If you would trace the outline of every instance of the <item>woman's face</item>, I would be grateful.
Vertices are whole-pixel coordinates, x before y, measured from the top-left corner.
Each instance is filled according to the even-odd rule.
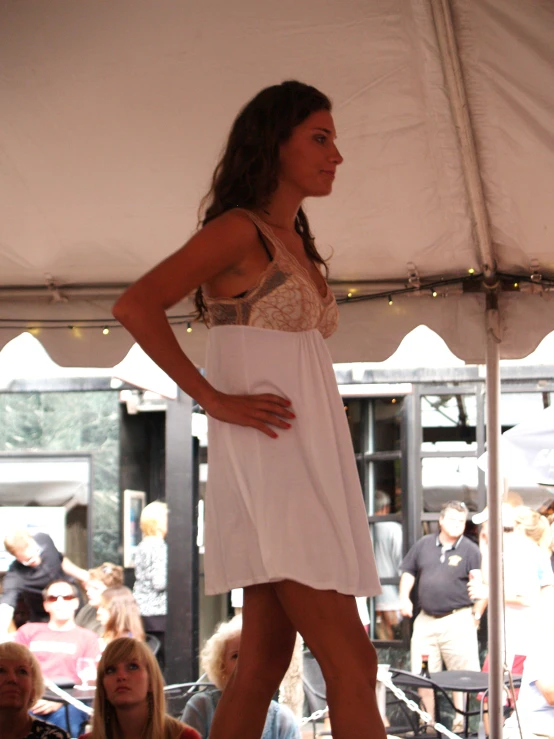
[[[223,675],[224,683],[225,685],[230,678],[238,659],[240,643],[240,633],[231,638],[226,642],[225,649],[223,656]]]
[[[108,607],[102,602],[101,602],[97,610],[97,619],[103,626],[107,625],[110,615]]]
[[[103,680],[103,686],[106,694],[106,698],[115,708],[122,707],[128,707],[146,702],[150,684],[149,676],[146,666],[138,659],[130,659],[106,667]]]
[[[97,608],[101,605],[101,597],[103,593],[108,587],[102,582],[100,580],[90,579],[87,583],[85,588],[87,597],[90,605]]]
[[[29,707],[33,690],[33,682],[31,669],[29,664],[18,660],[0,660],[0,709],[5,709],[22,710],[27,711]]]
[[[312,114],[294,129],[290,138],[280,148],[280,184],[296,191],[302,197],[321,197],[331,193],[337,167],[344,161],[335,144],[336,133],[332,115],[327,111],[319,111]]]

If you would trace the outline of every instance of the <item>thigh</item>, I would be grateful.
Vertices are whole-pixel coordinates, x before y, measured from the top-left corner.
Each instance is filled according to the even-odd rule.
[[[469,608],[457,612],[446,618],[441,626],[440,647],[447,670],[480,670],[477,631],[471,610]]]
[[[296,629],[288,617],[276,595],[274,584],[267,583],[245,587],[242,615],[242,627],[239,659],[237,665],[237,676],[259,677],[261,671],[269,676],[280,673],[284,674],[290,663],[296,638]]]
[[[414,622],[411,643],[411,671],[415,674],[420,674],[422,666],[422,656],[427,654],[429,661],[429,668],[430,672],[437,672],[442,670],[442,659],[441,652],[437,638],[437,619],[434,618],[421,611],[416,618]]]
[[[375,678],[377,660],[375,651],[360,618],[354,596],[345,595],[331,590],[318,590],[294,581],[287,580],[276,583],[275,592],[288,617],[302,635],[306,644],[318,662],[326,678],[329,679],[336,675],[344,676],[347,670],[353,675],[361,671],[369,672],[371,677]]]

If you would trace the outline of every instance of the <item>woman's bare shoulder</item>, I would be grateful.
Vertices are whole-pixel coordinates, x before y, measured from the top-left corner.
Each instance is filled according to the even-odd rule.
[[[250,234],[255,233],[255,226],[252,219],[246,210],[238,207],[227,211],[216,217],[203,226],[201,230],[218,231],[224,231],[229,237],[240,236],[244,236]]]
[[[257,236],[254,224],[245,212],[234,208],[213,219],[195,233],[185,245],[164,260],[136,282],[125,292],[114,307],[114,315],[121,321],[127,306],[155,300],[165,309],[173,305],[200,285],[208,282],[223,273],[236,267],[253,247]]]

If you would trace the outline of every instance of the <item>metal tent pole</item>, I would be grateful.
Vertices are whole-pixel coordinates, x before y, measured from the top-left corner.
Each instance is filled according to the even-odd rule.
[[[500,391],[499,347],[500,336],[496,294],[492,293],[487,296],[486,326],[487,330],[486,349],[486,380],[488,476],[487,501],[489,514],[488,518],[489,582],[488,626],[489,672],[489,739],[502,739],[503,713],[504,660],[503,651],[504,637],[502,542],[503,530],[501,514],[502,499],[499,449],[501,428],[499,411]]]

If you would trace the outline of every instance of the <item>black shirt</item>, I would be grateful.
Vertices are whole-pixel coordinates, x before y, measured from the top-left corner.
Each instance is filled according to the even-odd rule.
[[[35,718],[32,723],[31,730],[26,739],[69,739],[69,736],[65,730],[51,724]]]
[[[7,604],[15,609],[20,594],[29,609],[29,620],[33,622],[46,622],[50,619],[43,608],[42,590],[52,581],[60,578],[66,580],[61,564],[64,557],[56,548],[49,535],[42,533],[38,533],[32,537],[41,549],[41,563],[36,567],[26,566],[15,560],[9,567],[4,578],[3,587],[3,592],[0,596],[0,604]]]
[[[421,608],[427,613],[434,616],[445,615],[456,609],[472,606],[467,590],[470,569],[480,569],[481,557],[478,545],[462,535],[450,549],[442,546],[437,535],[433,534],[422,537],[409,551],[400,565],[400,570],[414,576],[418,581],[418,598]]]
[[[105,627],[98,621],[97,614],[97,609],[89,604],[87,604],[77,612],[75,619],[75,623],[83,628],[90,630],[100,636],[104,633]]]

